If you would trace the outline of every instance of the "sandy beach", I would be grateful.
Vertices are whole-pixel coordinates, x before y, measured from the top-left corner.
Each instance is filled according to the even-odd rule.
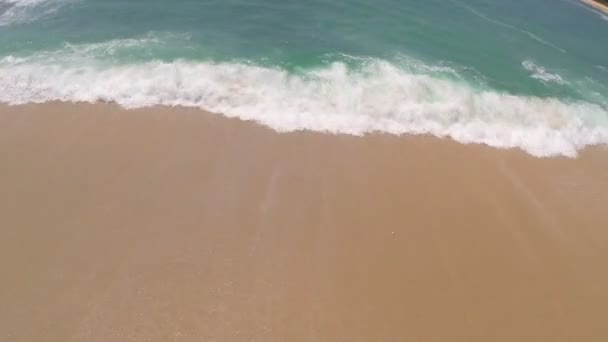
[[[608,5],[599,1],[593,0],[579,0],[586,4],[594,8],[604,12],[608,14]]]
[[[13,342],[124,341],[534,341],[608,341],[608,213],[608,150],[604,147],[588,148],[576,158],[537,159],[517,150],[498,150],[479,145],[463,145],[426,136],[334,136],[308,132],[280,134],[261,126],[192,109],[153,108],[128,111],[112,105],[53,104],[0,107],[0,271],[0,340]]]

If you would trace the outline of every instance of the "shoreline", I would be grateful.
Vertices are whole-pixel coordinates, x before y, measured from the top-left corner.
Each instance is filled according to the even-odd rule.
[[[11,341],[104,341],[297,340],[528,341],[602,341],[608,338],[606,325],[608,276],[608,217],[604,212],[608,197],[608,150],[604,147],[588,147],[575,158],[537,158],[518,150],[501,150],[481,145],[468,145],[429,136],[338,136],[312,132],[278,133],[260,125],[192,109],[159,107],[128,110],[109,104],[53,104],[0,106],[0,188],[0,266],[5,275],[0,286],[0,332]]]
[[[601,2],[594,0],[580,0],[580,1],[589,6],[596,9],[601,11],[605,13],[606,14],[608,14],[608,4],[603,2]]]

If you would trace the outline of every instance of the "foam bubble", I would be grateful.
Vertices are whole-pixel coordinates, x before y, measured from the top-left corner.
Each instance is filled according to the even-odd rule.
[[[31,22],[56,12],[60,8],[66,4],[76,0],[0,0],[0,26],[6,26]]]
[[[522,66],[528,71],[531,72],[531,77],[538,80],[542,81],[544,83],[553,83],[561,85],[564,85],[568,83],[559,75],[560,74],[548,72],[545,68],[537,64],[530,60],[526,60],[522,62]]]
[[[576,155],[578,150],[589,145],[608,143],[608,111],[600,105],[581,102],[568,102],[560,99],[517,96],[488,89],[480,90],[464,82],[440,78],[427,74],[419,74],[383,60],[367,60],[355,67],[339,62],[323,67],[292,72],[277,68],[264,67],[248,63],[219,63],[178,60],[171,62],[154,61],[127,65],[109,65],[82,53],[82,49],[71,46],[54,55],[48,52],[27,57],[7,57],[0,59],[0,102],[15,104],[52,101],[95,102],[114,102],[127,108],[133,108],[157,105],[197,107],[230,116],[258,122],[281,132],[311,130],[339,134],[361,135],[373,132],[384,132],[394,134],[430,134],[440,137],[450,137],[462,143],[481,143],[500,148],[521,148],[534,156]],[[79,63],[61,63],[59,56],[67,51],[73,50],[71,58],[78,55]],[[106,51],[108,46],[125,46],[126,42],[114,41],[103,45],[95,45],[95,53]],[[83,46],[84,51],[93,47]],[[137,43],[130,40],[127,45]]]
[[[176,41],[183,43],[191,38],[189,34],[169,33],[160,33],[151,32],[139,38],[135,38],[115,39],[98,43],[82,44],[78,44],[64,43],[59,49],[50,51],[42,51],[33,55],[16,57],[17,56],[7,56],[3,60],[12,59],[13,63],[17,62],[22,63],[33,62],[51,64],[49,63],[65,64],[82,63],[86,64],[93,60],[99,60],[125,53],[141,51],[147,48],[159,47],[163,45],[167,42]]]

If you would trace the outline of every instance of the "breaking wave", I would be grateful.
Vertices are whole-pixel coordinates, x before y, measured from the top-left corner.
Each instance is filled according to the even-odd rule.
[[[561,99],[520,96],[471,85],[464,81],[425,73],[418,73],[400,65],[379,59],[364,59],[355,64],[335,62],[322,67],[294,71],[242,62],[206,62],[185,60],[155,61],[127,64],[113,64],[91,56],[115,53],[115,49],[133,47],[146,42],[134,40],[118,40],[105,43],[79,46],[67,45],[55,52],[44,52],[25,57],[9,56],[0,59],[0,101],[8,104],[39,103],[50,101],[95,102],[113,102],[127,108],[134,108],[158,105],[194,107],[263,124],[281,132],[309,130],[339,134],[363,135],[374,132],[397,134],[430,134],[440,137],[448,137],[463,143],[480,143],[499,148],[520,148],[536,156],[575,155],[584,146],[608,143],[608,110],[597,104],[569,101]],[[561,79],[528,62],[530,70],[549,81],[557,82]],[[426,70],[436,70],[429,66]]]

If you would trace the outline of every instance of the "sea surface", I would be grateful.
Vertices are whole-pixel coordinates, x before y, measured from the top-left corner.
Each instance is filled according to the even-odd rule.
[[[264,124],[278,131],[315,130],[329,133],[362,135],[374,132],[397,134],[430,134],[467,143],[481,143],[500,148],[520,148],[536,156],[574,155],[587,145],[608,144],[608,16],[572,0],[142,0],[0,0],[0,102],[11,104],[38,103],[51,101],[114,102],[127,108],[161,105],[195,107]]]

